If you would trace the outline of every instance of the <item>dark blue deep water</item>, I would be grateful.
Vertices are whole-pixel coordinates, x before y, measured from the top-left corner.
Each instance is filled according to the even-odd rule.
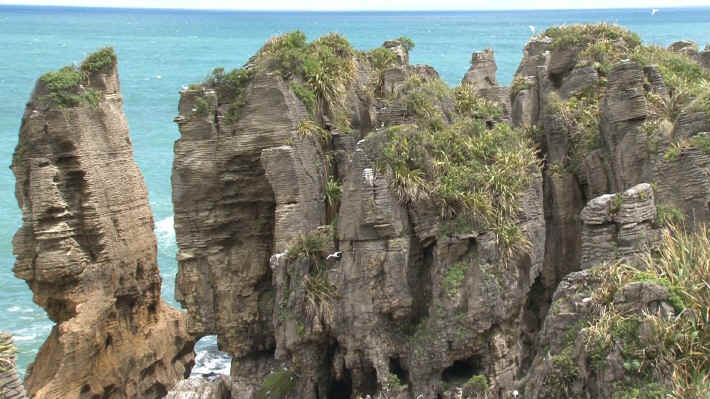
[[[297,29],[303,30],[311,39],[329,32],[343,33],[358,50],[377,47],[386,39],[407,36],[417,42],[410,61],[432,65],[450,85],[456,84],[467,70],[471,51],[494,47],[499,68],[497,80],[508,85],[522,55],[522,48],[531,35],[530,25],[539,32],[552,25],[602,21],[620,24],[638,33],[646,43],[665,45],[680,39],[694,40],[703,46],[710,41],[710,8],[663,9],[652,17],[650,9],[470,12],[302,12],[244,12],[0,6],[0,164],[10,166],[25,103],[39,74],[68,64],[78,63],[90,52],[108,45],[113,46],[119,57],[119,70],[126,114],[130,124],[136,159],[146,179],[156,223],[164,297],[174,305],[173,292],[176,267],[170,184],[173,142],[179,137],[172,119],[176,114],[179,90],[184,85],[200,80],[216,66],[239,67],[271,36]],[[19,366],[22,371],[31,362],[52,326],[43,310],[32,303],[31,293],[23,281],[14,278],[11,271],[14,262],[11,240],[21,221],[14,195],[14,178],[8,167],[0,169],[0,330],[13,333],[19,348]]]

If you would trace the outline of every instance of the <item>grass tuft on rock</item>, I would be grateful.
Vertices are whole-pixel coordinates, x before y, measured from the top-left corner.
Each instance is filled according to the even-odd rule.
[[[704,225],[692,232],[671,224],[664,234],[657,249],[643,256],[641,265],[636,267],[622,263],[598,268],[595,272],[603,279],[602,287],[594,293],[593,298],[598,310],[594,319],[584,331],[587,351],[591,353],[599,352],[596,358],[603,359],[612,348],[620,349],[624,360],[625,380],[618,388],[619,398],[635,397],[634,392],[644,392],[650,398],[672,397],[677,398],[707,398],[710,391],[710,234]],[[615,294],[627,284],[639,281],[647,281],[667,288],[669,293],[668,301],[675,310],[675,314],[668,315],[661,312],[632,313],[621,311],[614,302]]]
[[[508,255],[516,248],[527,248],[527,241],[517,222],[520,196],[529,187],[533,170],[539,165],[531,138],[522,130],[512,128],[506,124],[499,123],[490,128],[486,121],[496,114],[479,115],[469,107],[450,124],[431,122],[442,117],[440,109],[425,102],[414,112],[419,118],[416,123],[390,127],[378,133],[370,139],[370,150],[377,162],[379,172],[389,174],[393,192],[404,204],[428,200],[437,205],[444,220],[454,221],[459,218],[477,223],[468,227],[492,231],[497,235],[500,249]],[[481,99],[469,101],[473,104],[483,104]]]
[[[300,31],[295,31],[271,39],[262,47],[257,56],[257,65],[270,71],[275,71],[281,74],[285,79],[296,81],[296,87],[301,86],[297,94],[299,98],[306,99],[305,103],[307,107],[313,108],[312,114],[332,116],[333,121],[337,119],[336,114],[344,111],[344,93],[354,74],[354,57],[355,53],[350,44],[342,35],[335,33],[330,33],[307,44],[306,35]],[[315,98],[315,102],[310,101]]]
[[[256,399],[284,399],[292,392],[296,385],[297,377],[293,372],[286,370],[278,370],[266,376],[262,385],[258,392],[256,394]]]

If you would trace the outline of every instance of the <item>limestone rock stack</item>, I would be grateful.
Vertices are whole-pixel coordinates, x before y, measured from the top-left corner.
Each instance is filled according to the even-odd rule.
[[[25,383],[29,397],[37,398],[159,398],[188,373],[193,362],[193,340],[187,332],[184,314],[168,307],[160,298],[161,279],[156,258],[157,245],[146,186],[134,160],[128,125],[123,113],[116,58],[112,49],[106,48],[89,56],[80,67],[68,67],[42,76],[36,86],[22,120],[19,142],[11,166],[17,180],[15,193],[23,215],[23,224],[14,237],[15,275],[26,281],[34,295],[34,301],[44,308],[55,325],[27,373]]]

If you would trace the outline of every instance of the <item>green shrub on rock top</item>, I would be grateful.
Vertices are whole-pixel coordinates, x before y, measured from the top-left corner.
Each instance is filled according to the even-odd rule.
[[[80,67],[80,71],[87,73],[94,73],[99,71],[108,66],[112,66],[117,62],[117,57],[112,47],[104,47],[104,48],[88,55],[86,59],[82,63]]]
[[[83,87],[82,85],[88,85],[88,76],[87,72],[96,72],[106,65],[103,60],[106,54],[110,54],[112,62],[115,62],[115,54],[111,48],[106,48],[94,53],[90,54],[82,64],[80,68],[72,66],[66,66],[56,71],[47,72],[40,77],[40,81],[48,91],[48,94],[38,97],[39,103],[52,104],[62,108],[68,108],[75,107],[86,104],[93,108],[97,107],[102,98],[102,93],[96,89]]]

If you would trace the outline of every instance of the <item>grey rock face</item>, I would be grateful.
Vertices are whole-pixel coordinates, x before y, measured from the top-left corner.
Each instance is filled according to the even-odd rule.
[[[468,84],[477,89],[486,89],[496,87],[498,86],[496,76],[497,67],[493,50],[489,48],[485,50],[473,53],[471,59],[471,65],[469,69],[466,73],[462,81],[463,84]]]
[[[585,269],[607,261],[625,258],[646,250],[659,239],[660,230],[655,227],[656,219],[656,212],[654,193],[650,184],[642,183],[631,188],[620,194],[607,194],[590,200],[580,214],[583,223],[582,234],[582,241],[581,268]]]

